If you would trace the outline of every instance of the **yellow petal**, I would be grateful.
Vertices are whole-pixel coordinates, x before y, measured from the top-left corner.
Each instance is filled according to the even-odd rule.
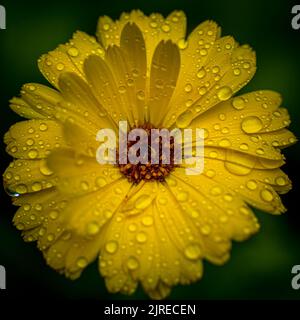
[[[147,68],[146,51],[145,42],[141,30],[134,24],[127,24],[122,31],[120,45],[120,47],[124,54],[127,64],[127,69],[128,79],[126,80],[127,94],[130,98],[131,106],[133,110],[133,115],[134,121],[136,125],[145,122],[145,110],[146,88],[146,78]],[[115,65],[115,69],[119,67]]]
[[[163,212],[158,211],[156,204],[152,201],[149,205],[147,201],[147,206],[143,212],[134,215],[124,211],[117,212],[107,227],[107,231],[100,258],[99,265],[101,273],[105,277],[105,281],[109,291],[114,292],[132,293],[135,290],[137,281],[141,281],[144,288],[153,298],[163,298],[170,292],[169,287],[180,282],[183,283],[194,281],[201,276],[202,270],[200,262],[194,259],[188,259],[184,256],[182,251],[178,250],[176,244],[169,235],[169,220],[171,216],[163,216]],[[144,195],[145,197],[149,196],[147,189],[144,189]],[[112,270],[109,265],[114,265]],[[140,189],[142,195],[143,189]],[[147,187],[147,183],[143,186]],[[177,234],[179,238],[182,236]]]
[[[61,149],[56,152],[51,153],[47,161],[49,168],[58,176],[57,187],[63,194],[70,195],[77,195],[77,196],[96,191],[106,186],[123,177],[118,168],[111,165],[101,165],[93,158],[76,153],[76,151],[69,149]]]
[[[76,32],[71,40],[67,44],[61,45],[56,49],[42,56],[38,61],[39,68],[43,75],[50,83],[56,87],[58,87],[58,80],[60,75],[65,72],[72,72],[76,73],[83,78],[83,62],[90,54],[97,55],[103,58],[104,54],[104,51],[100,44],[98,44],[95,38],[90,36],[83,32]]]
[[[252,51],[250,47],[243,46],[240,51],[232,37],[224,37],[215,41],[212,45],[211,50],[205,49],[200,50],[197,56],[201,58],[201,51],[204,56],[203,62],[198,63],[194,56],[193,64],[186,73],[182,68],[178,81],[178,85],[171,102],[169,111],[164,122],[167,127],[171,125],[176,121],[177,126],[182,127],[187,127],[193,119],[199,115],[199,112],[204,112],[220,102],[228,100],[232,95],[248,83],[254,74],[256,69],[255,55]],[[189,111],[189,122],[185,121],[181,124],[182,113]],[[237,56],[233,53],[237,50],[242,53]]]
[[[21,195],[14,200],[14,204],[20,207],[14,216],[13,221],[18,230],[25,232],[32,229],[40,226],[48,215],[49,211],[51,208],[51,202],[59,197],[58,193],[55,188],[51,188],[37,193],[32,193]],[[37,241],[39,228],[38,227],[36,234],[36,239]]]
[[[77,113],[83,114],[86,124],[91,125],[97,129],[104,128],[111,128],[113,125],[110,119],[106,117],[107,115],[105,110],[102,106],[93,95],[87,83],[74,73],[63,73],[59,78],[59,87],[66,102],[72,104]]]
[[[62,127],[57,121],[35,119],[26,121],[19,122],[10,127],[9,131],[5,134],[4,140],[7,145],[6,151],[15,158],[32,160],[46,158],[50,153],[54,149],[65,146],[65,141],[63,136]]]
[[[162,119],[162,115],[166,113],[168,106],[176,85],[177,81],[178,74],[180,69],[180,58],[179,51],[178,47],[170,41],[166,42],[160,42],[155,51],[154,54],[151,66],[150,81],[150,94],[149,107],[150,121],[152,124],[157,126],[161,124]]]
[[[123,94],[126,90],[124,92],[124,85],[120,88],[114,78],[113,72],[109,66],[104,60],[99,58],[100,57],[92,56],[85,61],[84,66],[85,74],[88,81],[91,86],[93,93],[97,99],[105,108],[107,112],[114,121],[118,124],[118,122],[123,120],[127,120],[128,110],[128,105],[124,105],[124,99],[123,101],[119,93]]]
[[[218,183],[235,192],[245,201],[250,205],[273,214],[278,214],[284,212],[285,210],[280,198],[275,191],[276,190],[283,192],[287,191],[290,187],[290,183],[287,177],[278,169],[269,169],[262,170],[246,167],[242,165],[233,165],[229,162],[225,162],[213,159],[207,159],[204,164],[205,170],[205,175]]]
[[[45,189],[52,188],[56,183],[56,178],[52,171],[48,167],[45,160],[17,160],[12,162],[6,170],[3,176],[4,180],[4,184],[9,193],[16,194],[24,194],[30,192],[38,192]]]
[[[142,32],[146,45],[148,66],[150,65],[155,48],[163,40],[167,40],[171,39],[173,43],[184,43],[184,41],[186,30],[186,18],[184,12],[180,11],[173,11],[165,20],[161,14],[155,13],[152,14],[148,17],[138,10],[134,10],[129,13],[123,13],[120,18],[120,19],[115,22],[107,16],[101,17],[99,19],[97,31],[97,37],[106,49],[111,45],[119,45],[122,31],[125,25],[130,22],[136,24]]]

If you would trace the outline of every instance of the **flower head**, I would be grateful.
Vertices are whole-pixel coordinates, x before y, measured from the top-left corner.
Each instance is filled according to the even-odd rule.
[[[13,218],[25,241],[36,241],[48,264],[71,279],[79,277],[84,268],[98,257],[100,271],[110,292],[133,293],[139,283],[152,298],[162,298],[168,295],[172,286],[179,284],[187,284],[202,278],[202,259],[221,265],[228,259],[232,240],[241,241],[258,231],[259,225],[249,205],[273,214],[279,214],[285,211],[278,194],[287,192],[291,187],[290,181],[280,168],[285,162],[280,149],[296,142],[294,135],[286,129],[290,122],[287,110],[281,107],[281,98],[278,93],[267,90],[252,92],[238,96],[232,96],[250,81],[256,70],[255,54],[248,45],[240,45],[230,36],[221,37],[220,28],[212,21],[204,21],[186,39],[186,19],[183,12],[175,11],[165,19],[159,14],[153,14],[148,17],[138,10],[121,16],[117,22],[105,16],[99,19],[97,39],[82,32],[76,32],[70,41],[40,58],[38,62],[41,71],[54,88],[34,83],[23,85],[20,97],[11,99],[11,109],[28,120],[14,124],[5,136],[7,152],[15,158],[4,174],[5,187],[12,196],[14,204],[20,207]],[[95,157],[99,143],[95,138],[99,129],[106,128],[117,131],[119,121],[125,121],[132,128],[181,128],[204,128],[204,173],[197,175],[187,175],[184,165],[145,164],[127,165],[99,164]]]

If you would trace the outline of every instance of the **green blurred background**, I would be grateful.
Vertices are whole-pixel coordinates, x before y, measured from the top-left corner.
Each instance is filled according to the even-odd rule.
[[[249,43],[257,53],[258,70],[253,80],[243,91],[249,91],[259,89],[271,89],[281,92],[284,98],[284,104],[289,110],[293,121],[291,127],[298,138],[300,134],[299,120],[300,114],[299,96],[300,92],[300,30],[296,31],[291,28],[291,9],[294,4],[284,0],[263,1],[259,0],[236,1],[156,0],[63,1],[59,0],[39,1],[0,1],[7,9],[7,30],[0,30],[1,101],[0,132],[2,137],[10,125],[22,119],[7,108],[9,99],[18,93],[22,84],[28,82],[46,83],[37,68],[37,60],[40,55],[67,41],[75,30],[81,30],[94,35],[98,16],[107,15],[116,18],[124,11],[139,8],[148,14],[156,11],[166,15],[175,9],[183,9],[188,16],[188,32],[205,19],[213,19],[221,25],[224,35],[232,35],[241,43]],[[288,165],[284,168],[294,182],[294,189],[282,198],[288,209],[287,213],[280,217],[257,212],[262,227],[260,233],[243,243],[234,243],[231,260],[224,266],[220,267],[205,263],[204,279],[190,286],[179,286],[173,289],[170,299],[300,299],[300,292],[291,288],[291,269],[293,265],[300,264],[300,224],[298,199],[299,195],[299,175],[300,143],[285,151]],[[9,297],[52,298],[135,299],[144,299],[148,297],[140,290],[129,298],[125,296],[108,294],[103,283],[103,279],[99,276],[96,262],[89,266],[78,281],[73,282],[65,278],[46,266],[41,254],[33,244],[24,244],[19,232],[10,224],[15,210],[8,197],[1,188],[0,241],[0,263],[7,268],[7,292]],[[1,173],[11,160],[4,152],[4,146],[1,140]]]

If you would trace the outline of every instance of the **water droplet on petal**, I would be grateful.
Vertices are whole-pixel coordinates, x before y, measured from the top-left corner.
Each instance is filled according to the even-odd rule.
[[[38,156],[38,151],[35,149],[31,149],[28,153],[28,157],[31,159],[36,159]]]
[[[105,246],[105,250],[109,253],[112,254],[116,252],[118,248],[118,243],[116,241],[112,240],[108,242],[107,242]]]
[[[239,97],[235,97],[232,101],[232,106],[237,110],[241,110],[245,108],[245,100],[243,98]]]
[[[100,188],[104,187],[107,183],[106,179],[103,177],[98,177],[96,180],[96,185]]]
[[[250,134],[259,132],[263,127],[262,121],[257,117],[255,116],[249,116],[244,119],[243,120],[241,124],[242,129],[245,133],[249,133]]]
[[[49,176],[53,174],[53,172],[48,168],[46,160],[41,160],[40,164],[40,168],[39,168],[41,173],[46,176]]]
[[[23,223],[18,223],[16,226],[17,229],[20,230],[24,230],[25,227]]]
[[[154,225],[153,224],[153,217],[151,216],[146,216],[144,217],[143,217],[142,221],[143,225],[148,226]]]
[[[226,161],[225,164],[225,168],[230,172],[234,174],[243,176],[244,175],[248,175],[251,171],[253,169],[244,166],[233,163]]]
[[[217,94],[217,95],[219,99],[219,100],[223,101],[227,100],[231,97],[233,93],[230,87],[226,86],[221,87],[218,91]]]
[[[159,197],[158,199],[158,203],[162,205],[166,205],[168,201],[167,198],[163,197]]]
[[[285,178],[286,177],[280,176],[278,177],[276,177],[275,181],[277,185],[281,186],[285,186],[287,183],[287,182]]]
[[[274,198],[274,197],[271,191],[267,189],[263,189],[260,194],[262,199],[267,202],[271,202]]]
[[[253,190],[257,189],[257,184],[255,180],[251,180],[247,181],[246,185],[249,190]]]
[[[87,229],[87,234],[92,236],[98,234],[100,230],[100,227],[97,222],[90,222],[89,224],[88,222]]]
[[[40,182],[36,182],[32,184],[32,190],[36,192],[40,191],[41,189],[42,191],[42,184]]]
[[[153,198],[148,195],[141,195],[135,202],[135,208],[139,210],[142,210],[147,208],[152,202]]]
[[[24,194],[28,192],[27,186],[25,184],[21,184],[16,187],[16,192],[19,194]]]
[[[56,69],[59,71],[62,71],[64,68],[65,67],[63,63],[59,63],[56,65]]]
[[[189,83],[187,84],[186,84],[184,88],[185,92],[189,93],[190,92],[191,92],[193,88],[191,84]]]
[[[87,266],[88,262],[86,258],[84,257],[79,257],[76,262],[76,265],[80,268],[85,268]]]
[[[41,123],[39,127],[40,131],[47,131],[48,127],[45,123],[42,123],[42,125]]]
[[[189,196],[187,192],[181,192],[177,194],[176,198],[179,202],[183,202],[187,201]]]
[[[184,253],[187,258],[192,260],[196,260],[200,258],[201,254],[201,249],[198,244],[190,244],[185,248]]]
[[[145,232],[139,232],[136,236],[136,238],[137,242],[141,243],[145,243],[147,240],[147,236]]]
[[[68,49],[68,54],[72,57],[77,57],[79,54],[79,52],[77,48],[73,47],[72,47]]]
[[[206,74],[206,72],[204,68],[201,68],[197,73],[197,77],[200,79],[204,78]]]
[[[56,220],[59,214],[60,213],[56,210],[54,210],[49,213],[49,217],[53,220]]]
[[[176,123],[179,129],[180,128],[185,128],[190,124],[193,119],[193,113],[189,110],[188,110],[183,113],[177,118]]]
[[[220,187],[216,186],[214,187],[210,190],[210,194],[214,196],[218,196],[218,195],[222,194],[222,189]]]
[[[137,270],[135,269],[139,268],[139,264],[138,260],[134,257],[130,257],[127,261],[127,266],[129,270]]]

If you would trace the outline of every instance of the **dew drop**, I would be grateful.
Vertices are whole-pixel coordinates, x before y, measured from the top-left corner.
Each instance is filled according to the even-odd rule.
[[[145,99],[145,94],[143,90],[141,90],[137,92],[137,96],[138,100],[142,100],[141,101]]]
[[[250,180],[248,181],[247,181],[246,185],[248,189],[252,191],[256,189],[257,189],[257,184],[255,180]]]
[[[137,270],[135,269],[139,268],[139,264],[138,260],[134,257],[130,257],[127,261],[127,266],[129,270]]]
[[[198,244],[190,244],[185,248],[184,253],[187,258],[192,260],[196,260],[200,258],[201,254],[201,249]]]
[[[167,198],[163,197],[159,197],[158,199],[158,203],[162,205],[166,205],[168,202]]]
[[[26,144],[29,146],[32,146],[34,144],[34,140],[30,138],[26,140]]]
[[[233,71],[233,73],[235,76],[239,76],[241,74],[241,70],[239,68],[235,68]]]
[[[112,254],[116,252],[118,248],[118,243],[116,241],[112,240],[108,242],[107,242],[105,246],[105,250],[109,253]]]
[[[107,183],[106,179],[103,177],[98,177],[96,180],[96,185],[100,188],[104,187]]]
[[[214,196],[218,196],[218,195],[222,194],[222,189],[220,187],[216,186],[214,187],[210,190],[210,194]]]
[[[40,164],[40,168],[39,168],[41,173],[46,176],[49,176],[53,174],[53,172],[48,168],[46,160],[41,160]]]
[[[56,220],[59,214],[60,213],[56,210],[54,210],[49,213],[49,217],[53,220]]]
[[[20,230],[24,230],[25,227],[23,223],[18,223],[16,226],[17,229]]]
[[[287,183],[287,182],[285,178],[286,177],[280,176],[278,177],[276,177],[275,181],[277,185],[281,186],[285,186]]]
[[[65,67],[63,63],[59,63],[56,65],[56,69],[59,71],[62,71],[64,68]]]
[[[87,266],[88,262],[86,258],[84,257],[79,257],[76,262],[76,265],[80,268],[85,268]]]
[[[205,174],[206,174],[207,177],[212,178],[216,175],[216,174],[215,170],[211,169],[207,170]]]
[[[73,47],[72,47],[68,49],[68,54],[72,57],[77,57],[79,54],[79,52],[77,48]]]
[[[249,133],[250,134],[259,132],[263,127],[262,121],[257,117],[255,116],[249,116],[244,119],[243,120],[241,124],[242,129],[245,133]]]
[[[242,150],[245,151],[249,149],[249,148],[248,144],[244,143],[243,143],[238,147]]]
[[[45,123],[42,123],[42,125],[41,123],[39,127],[40,131],[45,132],[43,131],[47,131],[48,127]]]
[[[38,151],[35,149],[31,149],[28,153],[28,157],[31,159],[36,159],[38,156]]]
[[[145,216],[142,220],[143,225],[145,226],[149,226],[153,225],[153,223],[154,221],[152,216]]]
[[[135,208],[139,210],[142,210],[147,208],[152,202],[153,198],[148,195],[141,195],[135,202]]]
[[[222,147],[227,147],[231,146],[231,142],[227,139],[223,139],[219,142],[219,146]]]
[[[135,232],[137,229],[137,228],[136,224],[133,223],[128,226],[128,230],[131,232]]]
[[[88,222],[87,229],[87,234],[93,236],[99,233],[100,229],[100,228],[97,222],[90,222],[89,224]]]
[[[245,103],[244,99],[240,97],[237,97],[233,99],[232,102],[232,106],[237,110],[241,110],[245,108]]]
[[[219,100],[223,101],[227,100],[231,97],[233,93],[230,87],[226,86],[221,87],[218,91],[217,94],[217,95],[219,99]]]
[[[104,23],[102,27],[104,31],[108,31],[110,29],[110,25],[107,23],[105,23],[105,25]]]
[[[32,184],[32,189],[34,192],[38,192],[38,191],[42,190],[42,184],[40,182],[36,182]]]
[[[274,197],[271,191],[267,189],[263,189],[260,194],[260,195],[262,199],[263,200],[267,202],[271,202],[274,198]]]
[[[193,88],[191,84],[187,83],[189,84],[186,84],[184,88],[185,92],[189,93],[190,92],[191,92]]]
[[[136,238],[137,242],[141,243],[145,243],[147,240],[147,236],[145,232],[139,232],[136,236]]]
[[[183,113],[177,118],[176,123],[179,129],[180,128],[185,128],[190,124],[193,119],[193,113],[189,110],[188,110]]]
[[[177,194],[176,199],[180,202],[184,202],[188,200],[188,196],[189,196],[187,192],[181,192]]]
[[[201,68],[197,73],[197,77],[200,79],[204,78],[206,74],[206,72],[204,68]]]
[[[209,52],[205,49],[201,49],[200,52],[201,57],[202,56],[206,56],[208,53]]]
[[[253,169],[244,166],[233,163],[226,161],[225,164],[225,168],[230,172],[236,175],[241,175],[239,176],[248,175],[251,171]]]
[[[20,194],[24,194],[28,192],[27,186],[24,184],[19,184],[21,185],[17,185],[16,190],[17,193]]]

